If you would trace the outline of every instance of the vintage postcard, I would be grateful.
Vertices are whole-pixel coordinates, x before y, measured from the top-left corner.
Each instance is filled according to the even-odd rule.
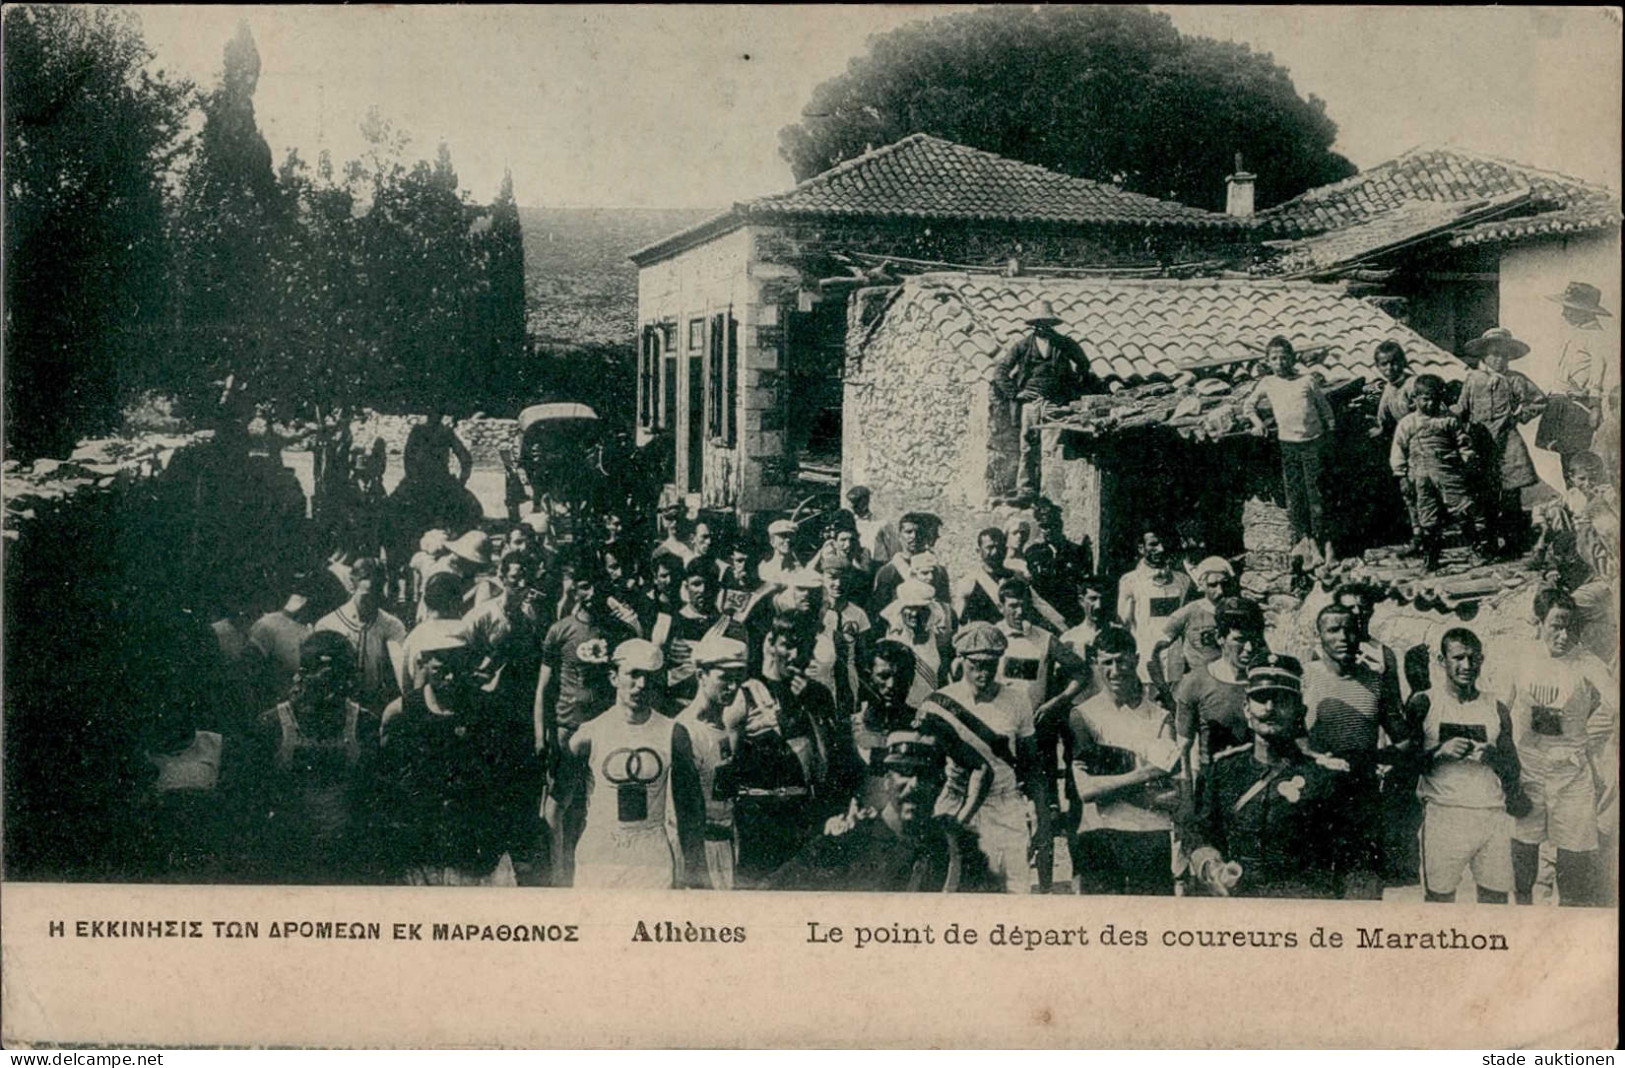
[[[7,1046],[644,1047],[1613,1048],[1618,1038],[1621,14],[1618,8],[932,6],[152,7],[14,4],[4,10],[4,873],[0,1007]]]

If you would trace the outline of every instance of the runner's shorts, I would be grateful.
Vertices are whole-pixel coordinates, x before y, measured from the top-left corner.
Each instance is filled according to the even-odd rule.
[[[1425,889],[1432,893],[1449,895],[1456,891],[1464,871],[1470,868],[1477,886],[1486,890],[1509,894],[1513,888],[1511,849],[1512,818],[1501,808],[1491,809],[1429,804],[1425,806],[1421,837],[1422,876]]]
[[[1598,849],[1597,799],[1586,749],[1583,745],[1544,746],[1536,744],[1519,748],[1523,767],[1522,786],[1532,805],[1530,812],[1517,821],[1512,837],[1522,843],[1535,845],[1548,840],[1558,849],[1576,853]]]
[[[1027,857],[1030,835],[1027,800],[1022,794],[1012,793],[989,796],[971,821],[971,827],[977,832],[980,847],[988,860],[990,869],[996,877],[1003,877],[1008,893],[1027,893],[1031,887],[1031,877]]]
[[[736,844],[732,838],[721,840],[706,840],[703,844],[710,886],[715,890],[732,890],[735,886]]]

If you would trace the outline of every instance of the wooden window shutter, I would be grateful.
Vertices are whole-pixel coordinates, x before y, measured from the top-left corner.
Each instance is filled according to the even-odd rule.
[[[709,402],[708,407],[708,437],[721,438],[723,433],[724,381],[725,317],[721,315],[712,316],[709,326],[708,365]]]
[[[653,370],[656,357],[656,332],[653,326],[644,329],[639,355],[639,421],[641,426],[648,427],[653,423],[652,415],[654,403],[654,381]]]
[[[727,318],[725,380],[725,410],[726,438],[727,444],[731,447],[737,444],[738,436],[738,384],[739,378],[738,355],[738,322],[730,313]]]

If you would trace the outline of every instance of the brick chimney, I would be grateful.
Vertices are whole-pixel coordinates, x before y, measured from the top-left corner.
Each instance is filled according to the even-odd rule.
[[[1235,172],[1227,177],[1227,191],[1226,214],[1238,218],[1249,218],[1254,212],[1254,184],[1257,176],[1243,170],[1241,153],[1237,152],[1235,158]]]

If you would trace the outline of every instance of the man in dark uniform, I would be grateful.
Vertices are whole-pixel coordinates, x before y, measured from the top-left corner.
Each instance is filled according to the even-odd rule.
[[[887,736],[885,761],[889,799],[880,811],[859,808],[855,802],[846,817],[832,820],[824,835],[814,839],[773,875],[768,885],[774,889],[877,892],[974,892],[999,890],[973,833],[950,819],[933,816],[933,807],[946,778],[944,749],[935,737],[914,731],[894,731]]]
[[[1180,837],[1191,846],[1191,872],[1206,892],[1221,896],[1330,898],[1338,896],[1339,878],[1349,861],[1349,836],[1345,827],[1342,776],[1302,752],[1296,743],[1303,730],[1302,666],[1295,658],[1271,654],[1254,663],[1248,673],[1247,723],[1253,734],[1252,742],[1217,754],[1201,786],[1193,818]]]
[[[1088,359],[1077,342],[1058,333],[1055,328],[1061,321],[1049,301],[1043,301],[1035,314],[1026,321],[1033,328],[1007,348],[998,363],[993,384],[998,397],[1019,407],[1020,434],[1017,502],[1030,502],[1038,496],[1041,444],[1039,428],[1052,406],[1066,404],[1083,394],[1101,392],[1100,383],[1091,372]]]

